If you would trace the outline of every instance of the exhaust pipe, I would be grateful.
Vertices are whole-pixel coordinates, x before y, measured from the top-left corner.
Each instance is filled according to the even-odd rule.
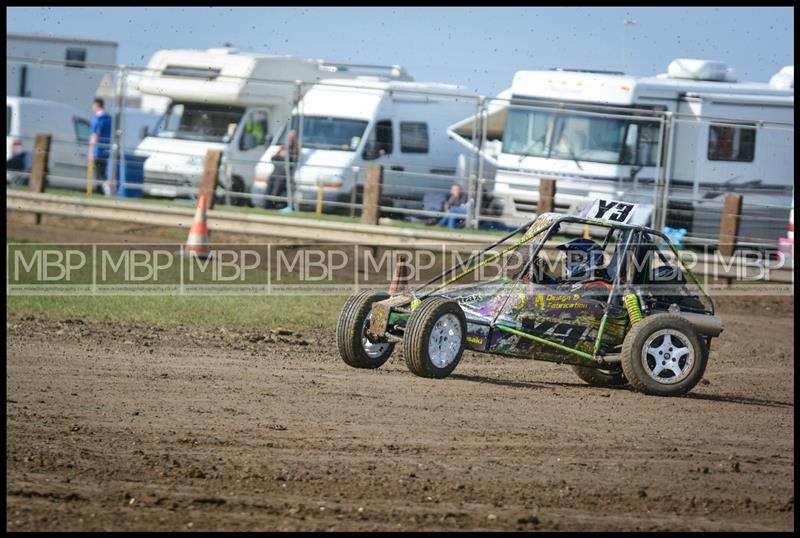
[[[719,336],[724,329],[724,325],[720,317],[716,315],[712,315],[695,313],[680,312],[677,314],[686,319],[704,336],[715,337]]]

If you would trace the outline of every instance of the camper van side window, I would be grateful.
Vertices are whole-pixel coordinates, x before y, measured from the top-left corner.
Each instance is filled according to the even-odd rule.
[[[756,131],[754,128],[716,125],[710,125],[709,130],[708,153],[708,159],[714,161],[728,161],[751,162],[754,160],[754,154]]]
[[[84,68],[86,60],[86,49],[80,48],[66,48],[66,61],[65,65],[68,67],[80,68]]]
[[[268,116],[266,111],[253,111],[248,116],[245,122],[239,144],[239,149],[243,151],[247,151],[260,146],[264,146],[265,137],[268,132]]]
[[[90,125],[87,121],[79,118],[74,118],[73,121],[77,139],[79,143],[84,144],[88,144],[91,132]]]
[[[381,120],[376,123],[374,129],[367,142],[363,156],[364,160],[372,160],[387,155],[391,154],[393,145],[392,123],[391,120]]]
[[[400,149],[402,153],[428,153],[429,144],[428,143],[428,127],[426,123],[422,122],[400,122],[400,139],[401,147]]]

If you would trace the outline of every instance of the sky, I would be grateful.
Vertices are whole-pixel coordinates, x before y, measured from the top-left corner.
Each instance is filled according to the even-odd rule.
[[[561,68],[620,70],[637,75],[653,75],[664,72],[674,58],[699,58],[723,61],[735,69],[739,80],[765,82],[785,65],[794,65],[794,8],[590,8],[568,7],[487,8],[473,7],[414,8],[398,7],[352,8],[287,8],[265,7],[229,8],[154,7],[124,8],[7,8],[7,31],[117,41],[119,63],[143,67],[156,50],[168,48],[209,48],[229,43],[241,50],[354,63],[401,64],[416,80],[460,84],[481,95],[495,95],[509,86],[516,70]]]

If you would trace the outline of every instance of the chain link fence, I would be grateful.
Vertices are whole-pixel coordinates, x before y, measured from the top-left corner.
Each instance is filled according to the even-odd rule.
[[[196,199],[208,149],[221,151],[217,193],[219,202],[250,207],[255,213],[266,208],[358,215],[362,210],[367,165],[383,165],[381,214],[397,219],[477,229],[515,227],[531,219],[541,207],[563,213],[578,212],[593,198],[604,197],[640,204],[651,227],[682,230],[685,244],[713,245],[719,241],[727,194],[742,195],[736,242],[740,246],[772,250],[786,233],[793,204],[793,123],[776,117],[706,116],[644,108],[581,104],[520,98],[475,96],[458,87],[407,82],[407,77],[353,77],[320,82],[172,73],[169,94],[148,93],[164,72],[138,66],[83,64],[84,76],[101,81],[95,94],[104,98],[113,123],[106,177],[122,195]],[[52,135],[47,185],[98,193],[102,184],[87,167],[89,106],[94,95],[86,95],[86,108],[63,119],[54,115],[41,122],[12,109],[10,98],[7,113],[7,183],[22,185],[27,181],[34,138],[38,132]],[[8,66],[32,65],[57,79],[66,62],[6,56]],[[211,86],[242,97],[241,102],[182,98],[179,93],[198,95]],[[554,192],[541,193],[542,180],[552,181]],[[464,194],[456,197],[453,185],[458,184]]]

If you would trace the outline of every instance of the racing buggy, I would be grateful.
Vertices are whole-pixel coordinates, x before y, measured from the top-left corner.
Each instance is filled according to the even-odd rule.
[[[337,344],[343,362],[354,368],[378,368],[390,358],[396,344],[403,341],[405,362],[412,373],[426,378],[443,378],[453,373],[465,350],[567,364],[588,384],[601,387],[630,386],[642,393],[665,396],[686,394],[704,375],[712,338],[719,336],[724,327],[714,310],[714,303],[665,233],[630,222],[637,205],[613,200],[596,200],[576,216],[546,212],[418,287],[395,295],[369,290],[357,292],[346,301],[337,324]],[[552,248],[560,231],[576,225],[603,238],[602,244],[589,239],[589,233]]]

